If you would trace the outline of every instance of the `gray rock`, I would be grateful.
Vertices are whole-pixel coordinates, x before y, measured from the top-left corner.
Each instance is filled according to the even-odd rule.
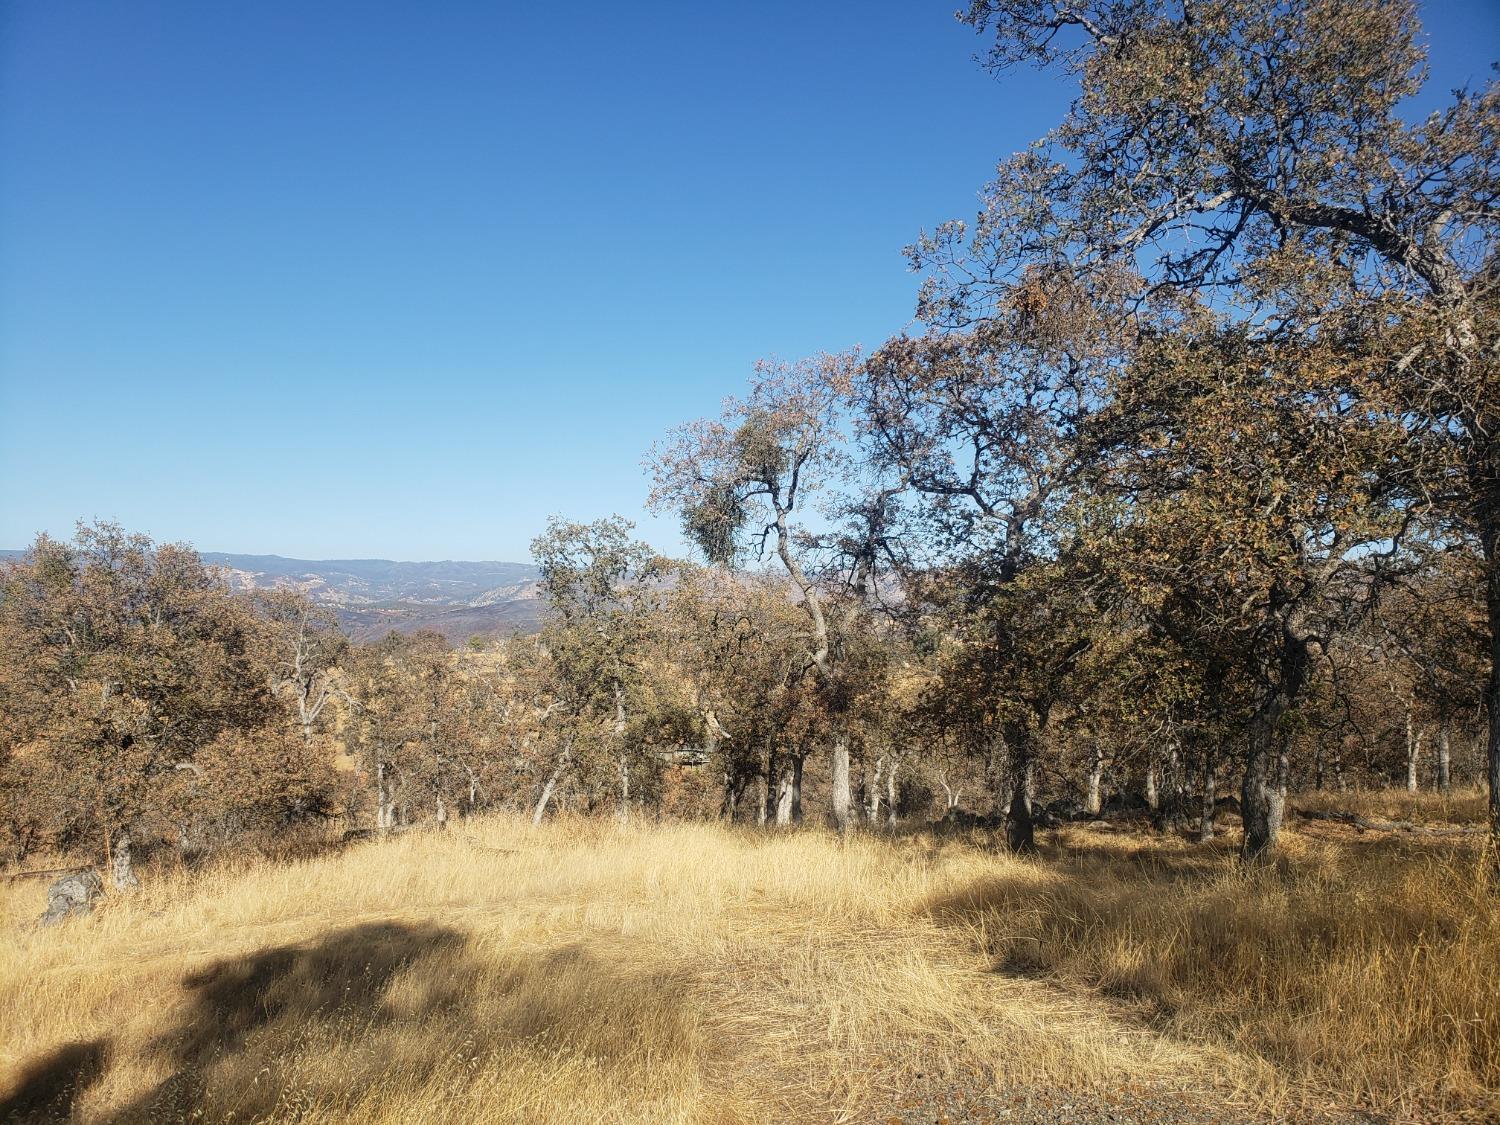
[[[103,884],[98,874],[91,870],[68,875],[54,882],[49,889],[47,909],[39,923],[45,926],[53,925],[72,917],[89,913],[96,902],[104,896]]]

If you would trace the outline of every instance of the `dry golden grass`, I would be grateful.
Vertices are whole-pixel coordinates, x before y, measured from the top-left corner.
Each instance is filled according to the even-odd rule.
[[[1499,1016],[1488,977],[1500,959],[1495,916],[1464,884],[1463,854],[1450,847],[1379,849],[1366,858],[1347,845],[1293,838],[1285,875],[1237,876],[1226,853],[1069,831],[1042,861],[1017,861],[958,840],[837,838],[815,831],[770,836],[687,823],[627,829],[569,820],[538,829],[497,816],[442,834],[412,834],[297,863],[259,862],[161,878],[60,931],[34,931],[38,884],[9,883],[0,899],[0,1107],[67,1109],[80,1121],[255,1120],[398,1122],[550,1121],[712,1122],[868,1120],[922,1075],[990,1075],[1000,1085],[1049,1085],[1087,1095],[1126,1087],[1260,1097],[1260,1109],[1359,1097],[1424,1113],[1493,1110]]]
[[[1500,1119],[1500,912],[1475,840],[1458,843],[1392,835],[1373,838],[1316,828],[1286,834],[1276,865],[1244,871],[1234,862],[1234,839],[1208,847],[1079,829],[1061,832],[1040,866],[1023,879],[1000,871],[933,905],[1005,967],[1098,992],[1131,1006],[1150,1025],[1173,1037],[1213,1042],[1273,1066],[1279,1081],[1308,1093],[1321,1087],[1337,1098],[1417,1121],[1446,1116]]]
[[[1487,794],[1481,786],[1456,788],[1447,794],[1424,789],[1414,794],[1397,788],[1338,791],[1330,790],[1297,794],[1292,803],[1297,807],[1311,810],[1349,812],[1368,817],[1427,825],[1482,823],[1487,815]]]

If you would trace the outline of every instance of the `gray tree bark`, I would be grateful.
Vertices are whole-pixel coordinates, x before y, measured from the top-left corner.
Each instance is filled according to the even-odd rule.
[[[726,764],[723,774],[723,790],[721,802],[721,816],[724,821],[731,824],[735,821],[738,809],[738,788],[732,772]]]
[[[1215,763],[1211,751],[1205,751],[1202,782],[1200,819],[1199,824],[1199,842],[1206,842],[1214,838],[1215,832],[1214,819],[1215,815],[1216,787]]]
[[[847,834],[851,826],[850,758],[848,736],[841,732],[835,739],[832,754],[832,813],[835,826],[840,834]]]
[[[1282,650],[1275,680],[1264,688],[1249,727],[1249,743],[1241,794],[1243,832],[1241,860],[1248,863],[1268,856],[1275,849],[1284,810],[1287,769],[1281,726],[1283,718],[1301,693],[1308,667],[1307,647],[1293,620],[1283,626]]]
[[[614,735],[618,745],[618,763],[620,786],[620,801],[618,815],[621,825],[629,824],[630,815],[630,769],[628,751],[625,741],[626,717],[623,688],[617,676],[613,685],[614,702],[615,706]]]
[[[1438,734],[1436,786],[1441,793],[1448,794],[1451,790],[1451,759],[1450,728],[1446,723],[1440,727]]]
[[[1258,714],[1252,721],[1249,737],[1249,747],[1242,789],[1241,802],[1244,837],[1241,848],[1242,858],[1247,861],[1256,860],[1274,848],[1280,825],[1275,816],[1271,798],[1274,788],[1271,773],[1271,741],[1274,733],[1265,717]]]
[[[775,825],[779,828],[788,827],[794,820],[793,770],[792,762],[787,758],[781,762],[776,781],[776,797],[774,817]]]
[[[1290,767],[1286,737],[1279,738],[1277,758],[1276,782],[1272,798],[1274,807],[1273,813],[1278,829],[1284,818],[1285,810],[1289,787]]]
[[[1249,747],[1241,797],[1241,812],[1244,830],[1241,852],[1242,860],[1249,862],[1268,856],[1275,848],[1284,814],[1288,764],[1284,748],[1278,745],[1280,719],[1287,709],[1287,699],[1279,692],[1252,717],[1249,735]]]
[[[1500,874],[1500,416],[1492,408],[1489,416],[1478,419],[1472,429],[1476,441],[1484,442],[1476,470],[1477,518],[1486,572],[1486,597],[1490,634],[1490,677],[1487,694],[1488,730],[1486,758],[1490,828],[1490,852],[1496,871]]]
[[[1087,788],[1085,800],[1085,811],[1094,816],[1098,816],[1102,808],[1102,782],[1104,763],[1102,748],[1096,743],[1093,747],[1087,781]]]
[[[1412,710],[1409,705],[1406,712],[1407,792],[1413,794],[1418,792],[1418,763],[1422,739],[1422,731],[1418,729],[1414,730]]]
[[[387,768],[384,762],[378,762],[376,766],[377,784],[377,800],[376,823],[377,830],[383,833],[394,827],[395,811],[387,775]]]
[[[1002,732],[997,732],[987,741],[984,778],[990,801],[989,816],[1003,819],[1008,812],[1011,792],[1009,761],[1009,750]]]
[[[129,832],[121,832],[113,844],[111,856],[111,873],[113,886],[119,891],[128,891],[139,887],[139,881],[133,869],[132,856],[132,842]]]
[[[886,763],[886,755],[878,755],[871,772],[867,760],[866,769],[865,800],[865,818],[867,823],[873,827],[879,824],[882,795],[881,790],[881,783]]]
[[[1030,795],[1032,768],[1032,748],[1028,731],[1006,736],[1012,764],[1011,793],[1005,824],[1007,844],[1012,852],[1027,854],[1035,852],[1034,827]]]
[[[570,761],[571,742],[567,742],[561,752],[553,770],[545,783],[533,813],[532,822],[534,826],[540,824],[556,788]]]

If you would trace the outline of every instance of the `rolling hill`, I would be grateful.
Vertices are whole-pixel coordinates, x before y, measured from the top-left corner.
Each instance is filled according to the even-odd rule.
[[[244,591],[282,587],[300,588],[317,603],[334,609],[344,629],[357,641],[377,639],[392,631],[409,633],[424,629],[436,630],[458,644],[475,635],[499,635],[534,631],[539,625],[542,607],[537,582],[540,573],[530,564],[488,561],[401,562],[375,559],[308,560],[269,555],[200,552],[204,563],[223,569],[232,588]],[[20,551],[2,551],[0,557],[17,557]]]
[[[300,588],[318,603],[334,608],[344,629],[356,640],[374,640],[392,631],[408,633],[423,629],[436,630],[457,644],[475,635],[494,635],[533,631],[539,623],[541,608],[535,566],[506,562],[398,562],[378,559],[302,560],[270,555],[251,555],[203,552],[204,563],[224,568],[233,587],[244,590],[283,586]]]

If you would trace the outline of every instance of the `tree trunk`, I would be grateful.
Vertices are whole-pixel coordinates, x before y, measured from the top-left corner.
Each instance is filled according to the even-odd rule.
[[[533,813],[532,822],[534,826],[540,824],[557,786],[570,760],[571,742],[566,744],[560,754],[554,769],[545,783]]]
[[[955,791],[949,783],[945,774],[938,774],[938,780],[944,791],[945,801],[945,814],[957,808],[961,798],[961,790]]]
[[[1008,814],[1011,792],[1009,763],[1010,753],[1004,735],[1001,731],[994,734],[988,741],[986,748],[985,781],[990,797],[989,816],[1002,819]]]
[[[377,785],[377,802],[376,825],[378,832],[385,833],[394,826],[394,807],[387,776],[385,763],[379,762],[376,767]]]
[[[794,801],[793,758],[784,754],[779,762],[776,778],[776,796],[774,814],[774,823],[779,828],[785,828],[793,822],[794,812]]]
[[[865,801],[864,813],[867,824],[873,827],[879,825],[880,807],[882,796],[880,786],[887,758],[882,754],[875,760],[873,772],[870,771],[867,758],[866,763]]]
[[[899,761],[893,757],[890,762],[886,777],[886,793],[887,827],[893,829],[897,826],[897,772]]]
[[[835,739],[832,754],[832,813],[835,826],[840,834],[847,834],[851,826],[850,755],[847,734],[841,732]]]
[[[620,784],[620,801],[618,813],[619,820],[622,825],[628,824],[630,817],[629,800],[630,781],[628,752],[625,740],[626,716],[623,688],[617,675],[613,683],[615,714],[613,731],[618,747],[618,765]]]
[[[1087,792],[1084,810],[1092,816],[1098,816],[1102,807],[1101,794],[1104,760],[1102,749],[1097,743],[1093,748],[1090,768],[1087,781]]]
[[[202,851],[202,842],[200,832],[190,828],[187,822],[179,824],[177,853],[180,863],[192,860]]]
[[[114,841],[111,858],[111,872],[113,885],[117,891],[129,891],[139,887],[139,881],[133,870],[131,846],[131,838],[128,832],[122,831]]]
[[[1032,747],[1029,732],[1018,732],[1006,738],[1012,765],[1010,800],[1005,822],[1007,845],[1012,852],[1027,854],[1036,852],[1030,793]]]
[[[619,820],[622,825],[628,825],[630,818],[630,774],[628,758],[622,746],[620,753],[618,764],[620,784],[620,803],[618,813]]]
[[[1478,479],[1474,484],[1478,503],[1477,519],[1486,571],[1486,598],[1490,632],[1490,675],[1486,703],[1488,715],[1487,772],[1491,860],[1500,874],[1500,418],[1492,414],[1479,418],[1471,428],[1475,441],[1481,443],[1475,461]]]
[[[1274,679],[1265,687],[1250,722],[1248,751],[1241,795],[1243,831],[1240,860],[1247,863],[1268,857],[1275,849],[1283,814],[1288,773],[1282,719],[1299,698],[1308,668],[1308,653],[1296,621],[1288,616],[1282,623],[1282,647]]]
[[[1204,755],[1199,832],[1199,842],[1206,842],[1214,838],[1215,832],[1215,819],[1216,785],[1215,764],[1211,751],[1206,750]]]
[[[1153,751],[1153,756],[1148,762],[1145,777],[1145,798],[1148,808],[1154,812],[1158,809],[1160,802],[1160,794],[1158,786],[1158,771]]]
[[[1241,848],[1241,859],[1248,863],[1267,856],[1275,849],[1284,810],[1284,753],[1278,745],[1279,720],[1286,710],[1286,698],[1280,693],[1274,693],[1252,718],[1249,733],[1249,745],[1241,797],[1241,811],[1244,835]]]
[[[1420,730],[1414,731],[1412,711],[1409,705],[1406,712],[1406,729],[1407,775],[1406,786],[1408,794],[1416,794],[1418,790],[1418,763],[1422,734]]]
[[[800,824],[803,820],[802,797],[802,786],[805,757],[804,752],[800,751],[792,756],[791,763],[791,786],[790,791],[791,813],[791,819],[793,823]]]
[[[1500,440],[1491,440],[1487,458],[1489,482],[1481,500],[1481,535],[1484,551],[1486,575],[1486,596],[1490,635],[1491,668],[1486,701],[1488,724],[1486,762],[1491,860],[1496,872],[1500,874]]]
[[[782,761],[781,756],[773,746],[768,745],[765,772],[763,776],[762,804],[757,823],[763,826],[767,823],[778,823],[778,812],[780,801]]]
[[[1174,740],[1169,752],[1158,761],[1155,811],[1151,819],[1154,830],[1162,832],[1180,829],[1186,814],[1186,788],[1183,775],[1184,771],[1180,752]]]
[[[1034,853],[1036,849],[1034,838],[1034,822],[1032,817],[1031,802],[1022,783],[1013,784],[1011,802],[1006,819],[1006,829],[1007,845],[1012,852],[1024,854]]]
[[[1278,741],[1276,782],[1272,797],[1274,822],[1279,827],[1283,820],[1289,788],[1290,769],[1287,738],[1283,735]]]
[[[438,830],[446,830],[448,821],[448,813],[446,804],[440,794],[436,798],[436,810],[435,817]]]
[[[1442,793],[1446,795],[1451,791],[1451,751],[1449,726],[1445,723],[1440,728],[1438,733],[1436,787]]]
[[[727,823],[733,824],[737,816],[738,790],[735,778],[726,759],[725,767],[723,771],[723,790],[721,804],[721,817]]]
[[[728,753],[721,753],[721,729],[711,708],[704,711],[705,721],[705,757],[710,762],[718,756],[721,763],[722,791],[720,817],[727,823],[733,824],[738,814],[739,798],[746,782],[736,767],[732,755]],[[658,814],[660,814],[660,801],[658,801]]]
[[[1491,849],[1496,865],[1500,867],[1500,544],[1492,544],[1492,553],[1489,559],[1488,606],[1491,634],[1491,677],[1486,704],[1488,712],[1487,773],[1489,803]],[[1496,512],[1496,519],[1500,521],[1500,512]]]

